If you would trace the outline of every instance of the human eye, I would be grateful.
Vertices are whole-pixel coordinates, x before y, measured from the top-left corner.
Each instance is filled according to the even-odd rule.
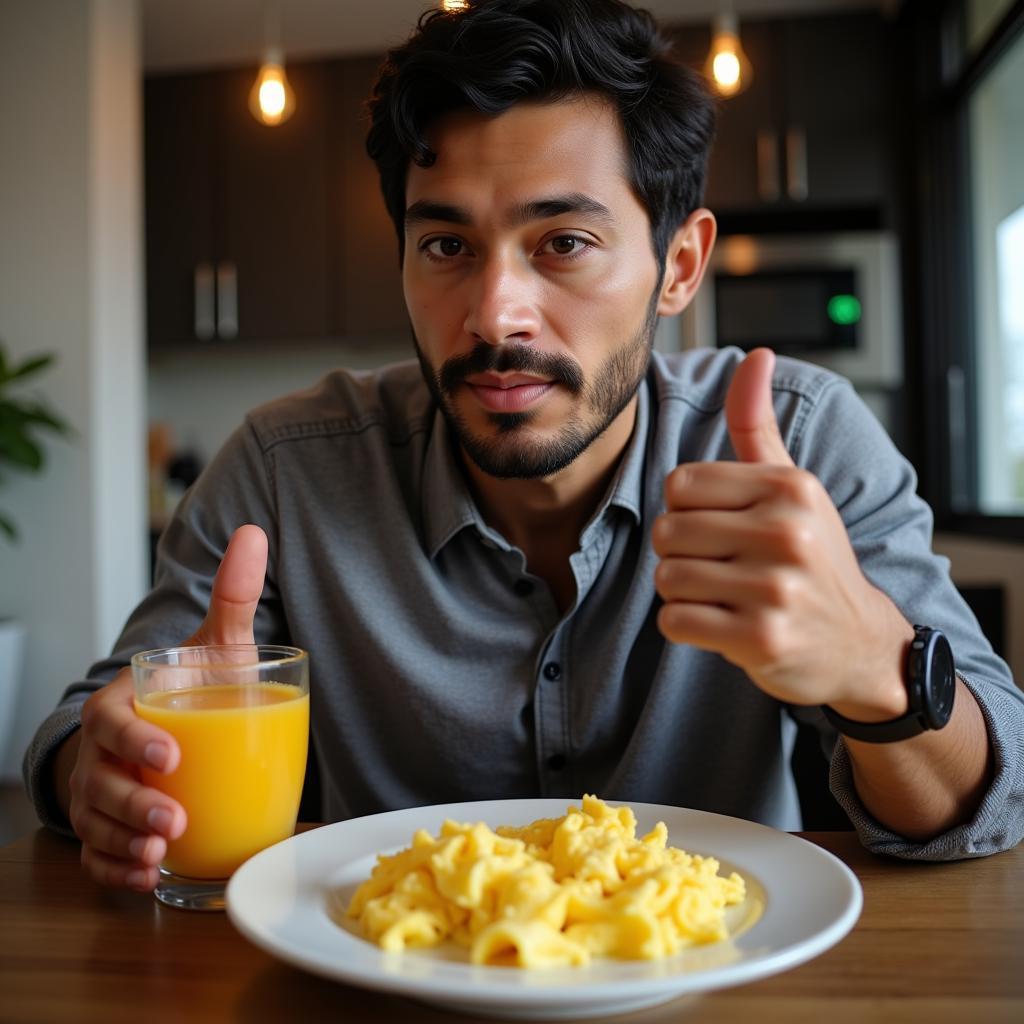
[[[573,234],[561,234],[550,237],[542,244],[539,250],[539,254],[553,255],[562,259],[576,259],[583,255],[593,247],[593,243],[587,238]]]
[[[429,259],[440,262],[448,261],[469,253],[468,247],[462,240],[453,236],[434,236],[421,242],[418,247],[420,252],[424,253]]]

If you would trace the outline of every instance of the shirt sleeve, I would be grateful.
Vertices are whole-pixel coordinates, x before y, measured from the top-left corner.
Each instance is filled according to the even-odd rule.
[[[181,500],[158,545],[153,589],[133,612],[109,656],[91,667],[84,679],[68,687],[56,709],[42,722],[24,756],[23,773],[26,789],[42,824],[71,836],[69,823],[57,806],[52,779],[53,760],[58,748],[81,724],[81,709],[90,694],[111,680],[140,651],[171,646],[185,642],[201,624],[208,606],[214,577],[233,531],[243,524],[253,523],[263,528],[269,540],[268,573],[253,627],[257,643],[287,643],[289,638],[276,583],[278,541],[276,509],[269,461],[249,423],[237,430]]]
[[[847,749],[840,736],[834,744],[830,770],[830,789],[852,821],[864,845],[873,852],[920,860],[951,860],[985,855],[1013,847],[1024,837],[1024,695],[1014,681],[1007,665],[997,656],[950,578],[948,560],[932,552],[933,517],[930,508],[916,493],[916,475],[875,418],[846,381],[836,377],[825,386],[791,446],[796,461],[820,479],[840,512],[865,576],[890,597],[909,621],[941,629],[950,641],[959,675],[980,705],[994,756],[994,778],[973,819],[921,844],[888,830],[871,816],[857,796]]]

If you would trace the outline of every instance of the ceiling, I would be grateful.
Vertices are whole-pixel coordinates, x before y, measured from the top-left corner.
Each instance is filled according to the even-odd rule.
[[[145,71],[151,72],[257,63],[265,45],[268,16],[280,22],[280,41],[287,59],[380,52],[406,38],[420,12],[432,5],[429,0],[276,0],[149,0],[142,0]],[[769,17],[789,13],[821,13],[859,8],[894,9],[899,0],[733,0],[738,16]],[[677,22],[707,20],[726,5],[722,0],[647,0],[641,4],[663,20]]]

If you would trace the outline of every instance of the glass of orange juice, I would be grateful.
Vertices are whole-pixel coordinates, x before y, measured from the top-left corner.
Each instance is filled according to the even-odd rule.
[[[176,737],[181,753],[179,767],[169,775],[141,768],[142,781],[176,799],[186,810],[187,826],[180,839],[169,842],[154,895],[165,904],[184,909],[215,910],[224,908],[224,889],[231,873],[253,854],[293,834],[305,775],[309,724],[309,660],[306,652],[292,647],[265,645],[225,645],[170,648],[139,653],[132,658],[136,713]]]

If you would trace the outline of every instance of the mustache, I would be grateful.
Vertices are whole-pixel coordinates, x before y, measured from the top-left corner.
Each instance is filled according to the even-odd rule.
[[[442,365],[438,378],[440,389],[449,394],[470,375],[490,371],[499,373],[510,372],[530,373],[553,380],[563,385],[574,395],[583,391],[585,384],[583,372],[577,363],[566,355],[538,352],[525,344],[513,344],[496,347],[479,341],[469,353],[451,358]]]

